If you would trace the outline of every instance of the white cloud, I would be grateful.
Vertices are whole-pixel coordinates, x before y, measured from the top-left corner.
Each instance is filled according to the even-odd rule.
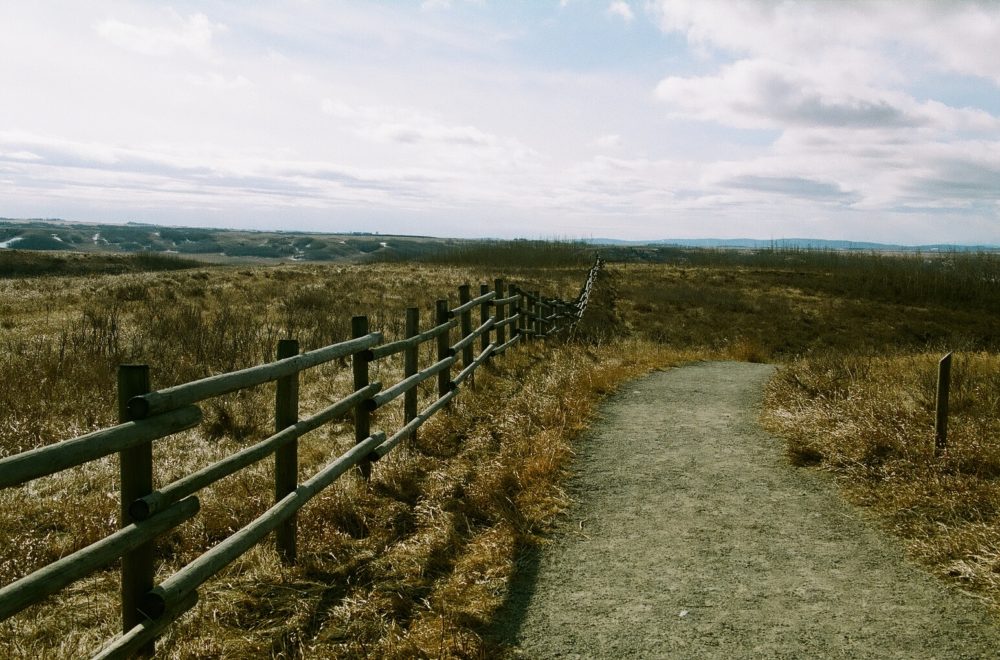
[[[611,2],[607,10],[610,15],[619,17],[627,23],[629,23],[633,21],[635,17],[634,13],[630,5],[623,0],[616,0]]]
[[[409,107],[379,106],[353,106],[343,101],[326,98],[321,103],[321,111],[338,119],[342,128],[346,127],[360,137],[380,143],[420,149],[429,160],[478,160],[477,167],[488,167],[492,164],[506,165],[517,162],[524,162],[536,159],[538,154],[516,140],[495,135],[472,125],[452,124],[433,114]]]
[[[672,118],[713,122],[738,129],[773,130],[780,136],[757,156],[741,160],[717,161],[702,167],[697,197],[721,210],[732,205],[749,210],[760,204],[786,216],[800,204],[810,204],[814,216],[825,208],[849,209],[861,215],[903,211],[898,223],[913,221],[925,210],[974,213],[1000,221],[996,206],[1000,198],[1000,117],[980,108],[951,105],[935,98],[920,98],[910,91],[914,78],[934,69],[998,80],[997,69],[986,65],[1000,57],[1000,6],[971,3],[836,3],[807,1],[798,3],[691,1],[659,1],[655,8],[664,31],[681,33],[713,60],[722,60],[714,72],[698,75],[669,75],[659,82],[654,93]],[[945,221],[943,215],[923,226],[924,232]],[[959,35],[964,31],[971,35],[965,43]]]
[[[591,142],[592,146],[603,149],[614,149],[620,147],[622,143],[622,137],[618,134],[605,134],[597,137]]]
[[[0,152],[0,160],[29,161],[35,161],[42,160],[42,157],[30,151],[22,150],[9,152]]]
[[[171,10],[162,14],[162,23],[158,25],[141,25],[126,22],[112,18],[102,20],[95,25],[95,29],[100,36],[117,46],[139,54],[157,56],[168,56],[180,52],[187,52],[202,56],[210,54],[214,35],[225,30],[225,26],[212,22],[205,14],[197,13],[184,17]]]
[[[215,72],[208,72],[199,74],[191,73],[184,76],[185,80],[193,85],[221,90],[233,90],[250,86],[252,82],[243,75],[237,75],[232,77],[228,77],[223,74]]]
[[[996,66],[1000,53],[1000,5],[966,0],[947,2],[919,0],[903,3],[886,0],[870,2],[828,2],[821,0],[777,3],[764,0],[752,0],[734,3],[727,0],[658,0],[651,5],[664,31],[683,33],[690,42],[738,54],[766,57],[803,66],[834,63],[847,54],[840,73],[845,73],[856,64],[859,51],[870,65],[853,73],[869,77],[892,77],[905,67],[905,62],[894,62],[879,50],[889,46],[914,48],[934,58],[941,68],[958,73],[984,77],[1000,84],[1000,70]]]
[[[672,111],[684,116],[711,119],[742,127],[770,127],[792,125],[823,125],[853,127],[914,126],[921,122],[909,115],[887,99],[878,97],[874,90],[861,88],[849,91],[833,88],[791,66],[761,59],[739,61],[725,67],[716,75],[696,77],[668,77],[659,83],[655,93]]]
[[[451,0],[423,0],[420,7],[422,11],[430,11],[450,8],[452,4]]]

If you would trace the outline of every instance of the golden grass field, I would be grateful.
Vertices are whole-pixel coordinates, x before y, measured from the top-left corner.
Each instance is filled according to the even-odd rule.
[[[417,442],[377,463],[369,486],[348,475],[299,513],[299,565],[284,568],[269,545],[259,546],[206,586],[198,605],[158,643],[163,657],[478,657],[501,652],[488,632],[521,549],[542,539],[567,499],[560,489],[577,435],[585,428],[602,396],[641,373],[689,360],[722,358],[780,362],[783,366],[767,391],[765,423],[788,442],[790,460],[836,473],[852,500],[869,507],[932,569],[995,601],[1000,540],[996,523],[1000,453],[995,450],[1000,369],[996,355],[1000,324],[989,278],[998,266],[992,256],[955,257],[950,267],[918,257],[838,258],[797,253],[751,256],[690,252],[655,263],[612,263],[600,278],[587,320],[574,340],[533,343],[508,353],[477,377],[477,390],[463,392],[449,411],[423,426]],[[589,266],[589,256],[551,267],[464,259],[461,263],[201,267],[159,272],[0,279],[0,361],[0,456],[15,453],[115,423],[114,373],[118,363],[148,362],[156,388],[271,360],[277,338],[295,336],[306,350],[347,338],[351,314],[365,314],[390,340],[402,334],[405,307],[417,305],[428,328],[434,299],[500,276],[551,295],[574,298]],[[0,493],[0,584],[5,584],[116,529],[118,469],[110,458]],[[119,631],[116,570],[98,573],[0,625],[0,657],[80,657]],[[157,483],[163,483],[269,434],[273,389],[263,387],[210,403],[201,427],[156,444]],[[271,503],[271,464],[264,462],[202,492],[202,513],[161,540],[161,579],[253,518]],[[954,370],[952,444],[944,458],[933,458],[933,391],[936,359],[946,348],[959,351]],[[303,416],[351,390],[349,366],[335,363],[310,371],[302,383]],[[305,477],[354,439],[347,420],[300,441],[300,466]],[[398,429],[402,414],[393,407],[372,420],[375,428]],[[387,362],[377,377],[398,380],[402,364]]]

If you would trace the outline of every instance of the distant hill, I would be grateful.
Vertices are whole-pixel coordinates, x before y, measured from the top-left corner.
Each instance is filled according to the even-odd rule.
[[[657,246],[720,249],[776,249],[780,250],[797,249],[847,251],[851,250],[868,251],[906,252],[965,251],[1000,251],[1000,246],[988,245],[933,244],[919,245],[906,245],[851,241],[799,238],[788,238],[765,240],[742,238],[720,239],[706,238],[704,239],[665,239],[649,241],[627,241],[616,239],[590,239],[585,242],[594,245],[623,246],[635,247],[646,246]]]
[[[113,254],[167,254],[213,262],[252,261],[301,261],[350,262],[370,260],[408,260],[454,254],[459,251],[517,249],[517,242],[492,239],[459,239],[412,235],[387,235],[363,232],[340,233],[263,231],[160,226],[133,222],[122,225],[72,222],[52,219],[21,220],[0,218],[0,250],[29,250]],[[602,238],[565,242],[598,249],[606,258],[622,260],[656,260],[669,257],[666,253],[676,249],[801,250],[911,252],[986,251],[1000,250],[997,246],[935,245],[907,246],[875,243],[796,238],[764,240],[742,238],[722,239],[666,239],[651,241],[631,241]]]
[[[260,231],[160,226],[143,223],[129,223],[122,225],[83,223],[45,219],[20,220],[0,218],[0,249],[63,251],[91,253],[153,253],[170,254],[210,261],[355,261],[391,254],[396,258],[405,258],[463,243],[456,239],[442,239],[423,236],[401,236],[356,232],[339,234],[273,231]]]

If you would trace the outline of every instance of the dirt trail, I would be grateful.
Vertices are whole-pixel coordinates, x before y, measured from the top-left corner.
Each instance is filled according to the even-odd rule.
[[[576,502],[552,543],[525,563],[499,623],[498,634],[515,645],[514,655],[535,658],[991,658],[1000,657],[1000,631],[979,602],[941,584],[903,560],[899,547],[840,499],[834,483],[824,475],[787,465],[780,443],[757,426],[761,390],[773,367],[740,363],[703,363],[653,375],[628,386],[604,406],[604,416],[581,444],[571,491]]]

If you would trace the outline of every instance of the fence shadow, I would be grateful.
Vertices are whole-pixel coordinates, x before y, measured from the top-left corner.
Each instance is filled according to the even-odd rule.
[[[516,568],[508,587],[507,594],[493,621],[487,629],[485,635],[491,646],[501,649],[513,646],[518,643],[529,605],[535,595],[543,550],[544,549],[536,545],[523,549],[517,559]]]

